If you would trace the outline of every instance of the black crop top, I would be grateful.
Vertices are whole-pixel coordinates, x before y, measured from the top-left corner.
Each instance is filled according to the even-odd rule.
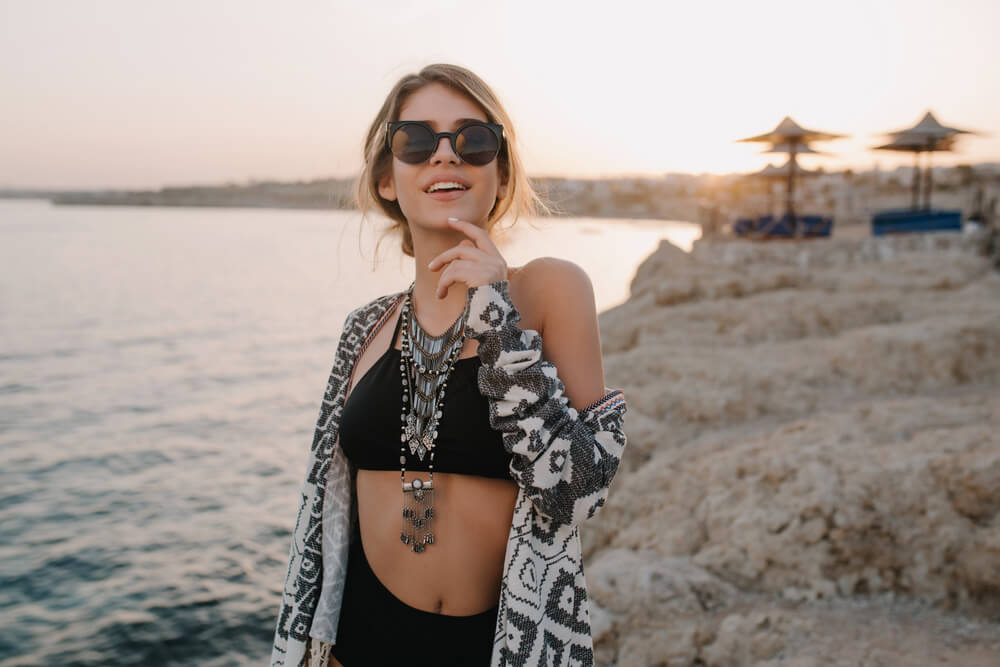
[[[400,470],[402,385],[400,368],[401,350],[395,348],[402,317],[398,317],[391,346],[358,381],[349,394],[342,413],[339,434],[340,445],[349,461],[359,469],[372,470]],[[434,472],[458,473],[495,478],[511,479],[509,467],[512,457],[504,448],[501,433],[493,429],[489,423],[488,400],[479,392],[477,380],[481,360],[477,356],[457,360],[448,381],[449,385],[435,445]],[[427,471],[430,457],[426,455],[422,461],[406,449],[406,470]]]

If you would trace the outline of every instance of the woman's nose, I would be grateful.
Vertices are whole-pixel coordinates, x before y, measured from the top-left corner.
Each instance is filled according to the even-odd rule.
[[[430,159],[430,163],[435,164],[445,161],[449,161],[458,164],[460,160],[454,151],[451,142],[448,137],[441,137],[435,150]],[[443,143],[444,148],[441,147]]]

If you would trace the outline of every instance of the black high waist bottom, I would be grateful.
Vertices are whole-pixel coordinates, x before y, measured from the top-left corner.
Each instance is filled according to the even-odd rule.
[[[403,665],[407,667],[440,666],[486,667],[490,664],[498,606],[477,614],[468,616],[450,616],[416,609],[402,602],[384,586],[371,569],[362,545],[360,527],[356,527],[353,533],[336,642],[332,648],[332,655],[345,667]]]

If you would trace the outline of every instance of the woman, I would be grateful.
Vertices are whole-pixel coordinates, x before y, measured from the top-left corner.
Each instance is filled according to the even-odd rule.
[[[375,206],[397,224],[405,253],[415,257],[416,272],[410,290],[382,297],[353,311],[346,320],[314,436],[272,653],[272,665],[517,665],[593,663],[588,607],[577,526],[602,506],[625,445],[623,429],[624,395],[605,388],[593,291],[586,273],[570,262],[546,258],[509,268],[488,233],[504,215],[530,211],[537,199],[521,169],[510,120],[489,87],[470,71],[453,65],[431,65],[397,82],[368,132],[358,198],[364,212]]]

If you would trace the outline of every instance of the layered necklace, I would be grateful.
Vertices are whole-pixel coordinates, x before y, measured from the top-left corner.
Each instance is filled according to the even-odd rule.
[[[469,303],[455,322],[441,336],[432,336],[424,330],[416,319],[412,300],[414,284],[411,284],[401,309],[402,329],[400,372],[402,376],[402,426],[400,464],[403,501],[401,541],[410,546],[413,552],[422,553],[427,545],[433,544],[435,539],[431,524],[434,518],[433,498],[434,494],[433,469],[435,446],[449,377],[465,343],[465,324]],[[426,481],[415,476],[409,483],[405,479],[407,452],[421,461],[429,455],[428,467],[429,477]]]

